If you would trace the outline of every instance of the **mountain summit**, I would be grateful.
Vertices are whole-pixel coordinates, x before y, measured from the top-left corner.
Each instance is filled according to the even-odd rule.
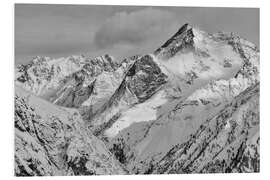
[[[158,49],[153,53],[160,58],[165,58],[167,59],[175,55],[177,52],[182,51],[186,51],[190,50],[194,48],[193,46],[194,42],[193,40],[194,36],[192,27],[188,24],[185,24],[167,41]]]

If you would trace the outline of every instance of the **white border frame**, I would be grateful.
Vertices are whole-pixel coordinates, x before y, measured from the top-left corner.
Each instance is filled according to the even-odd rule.
[[[270,148],[268,139],[270,130],[270,119],[268,114],[269,104],[270,84],[268,80],[270,70],[270,59],[269,55],[270,41],[269,37],[270,31],[270,22],[269,24],[270,12],[268,0],[263,1],[253,0],[202,0],[144,0],[140,2],[133,0],[64,0],[54,1],[56,0],[30,0],[26,1],[22,0],[9,0],[2,3],[0,7],[1,28],[1,60],[0,64],[1,70],[0,80],[1,84],[1,100],[0,98],[1,105],[0,109],[1,114],[0,135],[1,140],[0,155],[0,173],[1,179],[17,179],[13,174],[14,164],[13,162],[14,150],[13,107],[14,85],[13,81],[14,75],[14,3],[30,3],[53,4],[84,4],[115,5],[138,5],[171,6],[221,7],[253,7],[260,8],[260,54],[261,63],[260,67],[261,87],[261,99],[260,106],[261,110],[260,123],[261,142],[260,146],[261,152],[261,172],[256,174],[220,174],[168,175],[147,175],[125,176],[103,176],[59,177],[42,177],[42,179],[90,179],[88,178],[97,179],[110,178],[120,180],[128,178],[129,180],[141,178],[143,179],[154,178],[158,180],[165,178],[180,179],[178,178],[199,179],[197,178],[210,180],[219,178],[219,180],[226,179],[235,179],[244,178],[247,180],[256,178],[263,179],[270,179],[270,170],[269,166],[270,160]],[[35,179],[39,177],[35,177],[30,179]],[[23,178],[27,180],[31,178]]]

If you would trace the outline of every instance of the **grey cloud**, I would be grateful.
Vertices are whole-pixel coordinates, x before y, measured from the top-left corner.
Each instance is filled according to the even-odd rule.
[[[148,40],[152,40],[157,36],[161,34],[167,34],[163,32],[170,31],[174,27],[175,29],[176,23],[176,17],[172,13],[168,11],[151,8],[146,8],[141,10],[135,11],[129,13],[123,12],[119,12],[105,21],[103,25],[99,28],[95,35],[94,41],[98,48],[104,48],[116,46],[120,44],[124,44],[137,45],[141,43],[145,43]]]
[[[120,59],[132,55],[150,53],[155,50],[172,36],[184,23],[188,22],[207,32],[212,33],[220,31],[234,32],[259,45],[259,9],[241,8],[209,8],[205,7],[201,8],[191,7],[160,7],[122,6],[66,5],[57,5],[53,4],[49,5],[34,4],[20,5],[15,5],[15,30],[14,34],[15,40],[15,60],[20,59],[21,63],[29,61],[31,57],[38,55],[43,56],[43,55],[52,57],[67,56],[73,54],[87,53],[92,57],[108,53]]]

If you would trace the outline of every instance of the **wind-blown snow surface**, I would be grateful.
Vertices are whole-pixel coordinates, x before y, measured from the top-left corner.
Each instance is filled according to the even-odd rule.
[[[105,131],[105,135],[109,137],[113,137],[116,135],[123,129],[130,126],[131,124],[143,121],[149,121],[157,119],[156,108],[161,105],[165,103],[167,101],[165,97],[163,97],[164,95],[164,91],[160,91],[150,99],[144,103],[142,103],[130,108],[126,111],[122,113],[121,117],[107,130]]]
[[[225,33],[209,34],[185,24],[178,32],[154,52],[143,56],[135,56],[125,59],[119,64],[108,55],[92,59],[81,56],[76,56],[55,60],[43,58],[34,59],[30,64],[20,66],[17,70],[15,83],[24,89],[28,90],[47,101],[49,113],[45,116],[53,112],[50,108],[79,113],[84,120],[79,120],[82,125],[70,134],[80,133],[80,129],[92,137],[97,136],[94,140],[102,144],[101,139],[105,144],[104,150],[109,157],[109,150],[117,160],[112,159],[109,163],[116,168],[105,171],[94,171],[98,174],[120,174],[124,172],[119,164],[130,174],[165,173],[196,173],[219,172],[259,172],[259,51],[256,46],[244,39],[232,33]],[[70,174],[66,171],[51,173],[51,169],[41,175],[50,174]],[[33,105],[34,109],[46,101],[41,100]],[[32,152],[27,152],[30,158]],[[43,160],[49,157],[44,155]]]

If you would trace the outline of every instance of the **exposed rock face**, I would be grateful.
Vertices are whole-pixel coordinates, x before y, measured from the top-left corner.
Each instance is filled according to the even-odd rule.
[[[189,24],[185,24],[180,28],[176,34],[175,34],[158,49],[153,53],[159,58],[162,59],[167,59],[172,57],[178,53],[180,50],[182,53],[190,51],[194,49],[194,45],[193,47],[194,41],[193,42],[194,35],[192,29],[192,28]]]
[[[259,57],[259,50],[255,45],[232,33],[224,33],[210,34],[186,24],[174,35],[152,54],[127,58],[118,63],[111,57],[107,55],[91,59],[80,56],[76,56],[55,60],[48,58],[36,58],[31,63],[17,67],[16,83],[21,87],[48,101],[45,106],[40,105],[46,101],[38,100],[28,102],[27,98],[16,97],[15,108],[16,150],[15,158],[17,175],[62,175],[119,174],[126,173],[131,174],[200,173],[260,172],[259,133]],[[34,150],[28,139],[35,143]],[[48,110],[48,112],[41,113],[41,109]]]
[[[161,86],[161,85],[166,83],[166,79],[167,77],[161,70],[158,65],[154,62],[152,57],[150,55],[146,55],[137,60],[127,73],[127,78],[126,80],[129,88],[136,96],[139,100],[139,102],[142,102],[151,97]]]
[[[125,172],[107,149],[104,144],[85,128],[84,124],[78,112],[74,110],[67,110],[56,106],[32,96],[24,92],[18,88],[16,89],[15,104],[15,176],[33,176],[56,175],[83,175],[106,174],[125,174]]]

